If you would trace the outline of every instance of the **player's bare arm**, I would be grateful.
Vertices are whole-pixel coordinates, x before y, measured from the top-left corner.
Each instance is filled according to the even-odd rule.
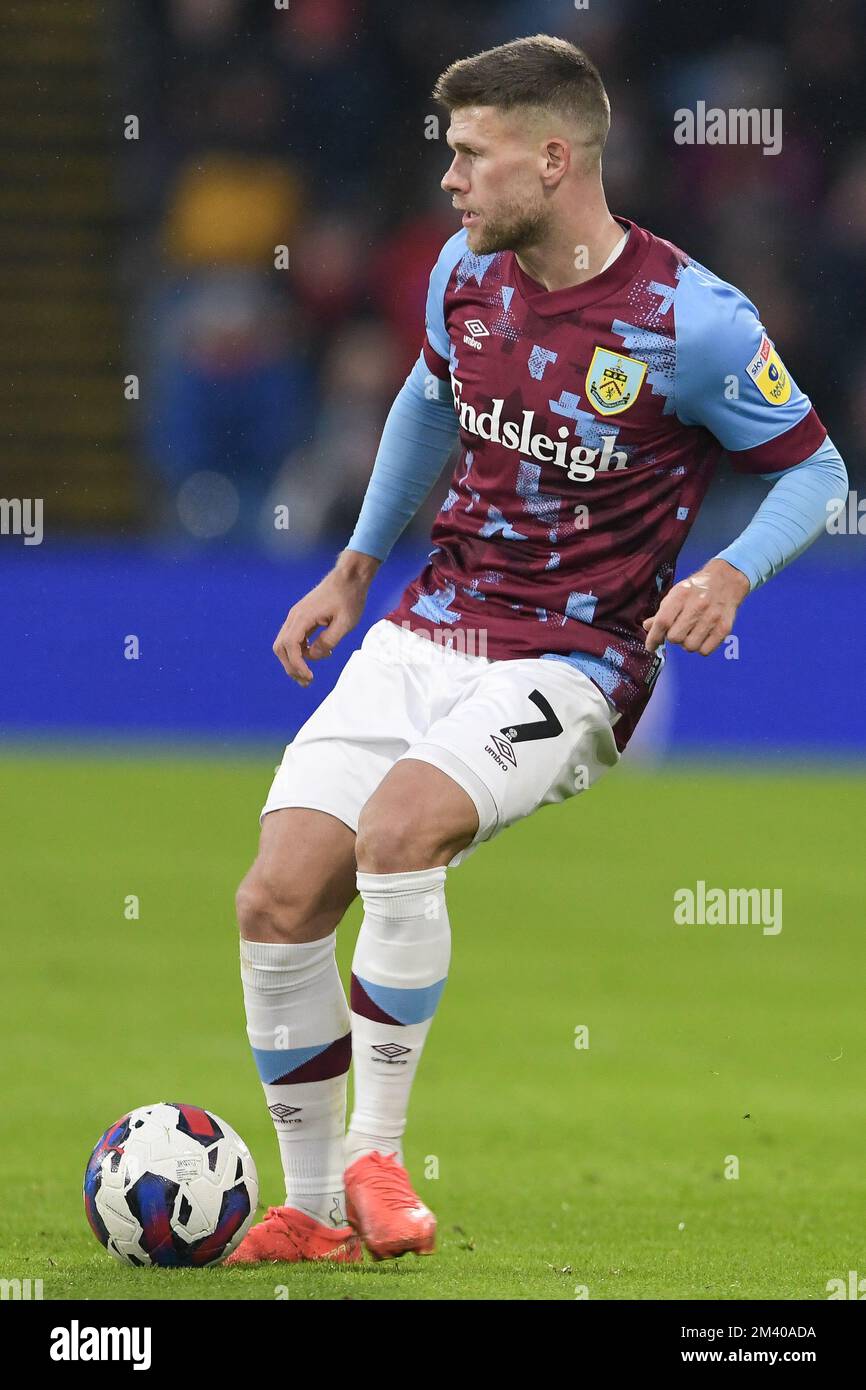
[[[313,675],[306,660],[317,660],[330,655],[343,637],[356,626],[363,612],[369,586],[381,562],[374,557],[347,549],[341,553],[333,569],[310,591],[291,608],[273,644],[273,651],[290,677],[305,688],[313,681]],[[322,629],[311,643],[310,636],[320,628]]]

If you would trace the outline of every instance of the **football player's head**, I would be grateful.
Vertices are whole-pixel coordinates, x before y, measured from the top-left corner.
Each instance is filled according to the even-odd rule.
[[[567,41],[545,34],[508,43],[451,64],[438,78],[432,96],[449,111],[450,125],[445,139],[455,155],[441,185],[452,197],[453,206],[463,213],[469,249],[479,254],[508,249],[519,253],[543,242],[555,219],[578,187],[592,181],[600,184],[601,157],[610,124],[610,105],[598,70],[583,51]]]

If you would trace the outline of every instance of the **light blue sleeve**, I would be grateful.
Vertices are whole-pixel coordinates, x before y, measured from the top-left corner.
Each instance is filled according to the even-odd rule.
[[[467,252],[467,231],[461,228],[444,245],[430,276],[425,315],[425,324],[428,341],[438,355],[446,361],[450,360],[450,342],[445,322],[444,299],[448,282],[455,265]]]
[[[775,483],[750,523],[737,539],[717,556],[737,568],[748,577],[752,590],[776,574],[803,551],[825,531],[828,518],[837,505],[847,499],[848,479],[844,462],[828,437],[810,458],[782,472],[762,475]]]
[[[440,380],[430,372],[421,355],[394,401],[386,421],[358,520],[348,544],[349,549],[373,556],[384,561],[401,533],[418,510],[437,480],[457,438],[458,428],[449,382]]]
[[[433,487],[456,441],[458,428],[449,381],[430,370],[422,353],[395,400],[387,418],[365,496],[348,548],[384,560]],[[444,309],[445,294],[454,265],[466,254],[466,231],[462,228],[445,242],[430,276],[425,311],[426,343],[447,365],[451,355]]]
[[[819,424],[796,431],[811,413],[811,403],[788,374],[759,317],[757,309],[743,293],[692,260],[682,270],[673,300],[676,338],[675,413],[682,424],[705,426],[732,456],[734,470],[761,473],[772,467],[797,465],[814,452],[823,432]],[[791,431],[790,454],[781,464],[765,449],[766,460],[762,465],[761,448]],[[755,451],[737,460],[739,451]]]

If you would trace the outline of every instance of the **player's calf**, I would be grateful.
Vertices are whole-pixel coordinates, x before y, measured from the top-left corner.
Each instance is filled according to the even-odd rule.
[[[247,1250],[264,1241],[266,1250],[291,1250],[293,1239],[302,1254],[266,1254],[263,1258],[320,1258],[319,1254],[307,1255],[297,1236],[299,1217],[315,1222],[329,1236],[347,1230],[343,1185],[346,1085],[351,1056],[350,1014],[335,958],[336,926],[356,891],[351,831],[335,818],[320,812],[294,808],[275,811],[265,816],[258,859],[239,892],[238,903],[241,934],[241,968],[248,1036],[279,1145],[285,1181],[285,1206],[271,1212],[295,1212],[289,1232],[271,1214]]]
[[[399,760],[361,811],[356,848],[357,882],[366,909],[352,964],[351,998],[355,1104],[346,1141],[347,1214],[376,1258],[386,1258],[412,1251],[422,1255],[433,1252],[436,1220],[413,1191],[400,1154],[410,1093],[429,1029],[446,983],[450,956],[450,928],[445,897],[446,866],[452,857],[472,842],[480,819],[471,797],[445,772],[420,759]]]

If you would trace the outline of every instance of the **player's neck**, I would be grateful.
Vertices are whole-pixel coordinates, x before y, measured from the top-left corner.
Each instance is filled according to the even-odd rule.
[[[612,251],[617,247],[625,235],[623,227],[615,221],[604,202],[589,218],[585,213],[578,224],[572,223],[553,232],[544,242],[515,254],[522,271],[550,291],[559,290],[580,284],[595,277],[600,273]]]

